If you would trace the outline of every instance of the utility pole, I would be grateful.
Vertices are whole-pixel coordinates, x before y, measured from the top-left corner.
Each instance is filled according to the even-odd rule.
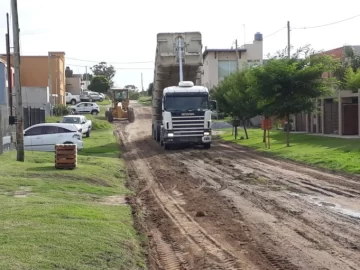
[[[9,13],[6,14],[7,24],[6,44],[7,64],[8,85],[9,105],[9,110],[10,116],[13,116],[13,102],[12,83],[12,76],[11,61],[10,42],[10,38],[9,19]]]
[[[235,43],[236,58],[237,70],[239,70],[239,62],[238,47],[238,42],[236,38]]]
[[[55,76],[56,76],[55,80],[56,86],[55,84],[56,98],[56,104],[60,104],[61,100],[60,102],[60,93],[58,93],[58,75],[59,71],[58,68],[59,64],[58,66],[59,61],[58,56],[55,56]]]
[[[291,52],[290,37],[290,30],[291,32],[290,27],[290,21],[288,21],[287,24],[288,40],[288,45],[287,47],[288,55],[289,60],[291,56]]]
[[[16,117],[17,121],[16,123],[17,127],[16,128],[16,137],[17,143],[16,141],[17,151],[17,161],[24,162],[25,158],[24,148],[23,127],[23,115],[22,96],[22,92],[20,78],[20,51],[19,32],[20,32],[18,19],[18,15],[17,0],[11,0],[12,21],[13,29],[14,56],[15,81],[16,99]]]
[[[52,61],[52,55],[49,51],[48,56],[48,70],[49,68],[48,72],[49,76],[48,80],[49,90],[50,95],[52,98],[52,102],[56,103],[55,100],[55,96],[54,98],[53,93],[52,76],[52,66],[53,68]]]

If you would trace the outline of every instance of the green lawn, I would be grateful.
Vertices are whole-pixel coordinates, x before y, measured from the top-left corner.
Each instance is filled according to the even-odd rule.
[[[0,269],[75,269],[79,270],[104,269],[145,269],[144,260],[140,246],[140,240],[134,228],[130,207],[123,203],[123,198],[131,192],[125,188],[126,175],[123,160],[119,159],[119,147],[116,142],[111,129],[104,129],[93,132],[91,138],[84,138],[85,148],[78,154],[78,168],[74,170],[54,170],[54,153],[26,152],[26,162],[22,163],[15,161],[16,152],[11,152],[0,156],[1,170],[0,187]],[[110,202],[110,198],[116,198],[121,203]]]
[[[99,105],[110,105],[111,103],[111,101],[110,100],[106,98],[106,99],[101,102],[99,101],[95,102]]]
[[[261,151],[265,151],[280,157],[297,161],[301,161],[313,165],[329,169],[358,174],[360,173],[360,139],[348,139],[334,138],[302,134],[290,134],[291,143],[291,147],[286,147],[286,135],[283,131],[271,130],[271,150],[266,150],[262,141],[263,131],[259,129],[248,129],[250,139],[246,140],[234,140],[234,136],[231,135],[231,130],[221,135],[221,138],[226,141],[230,141],[253,148]],[[244,129],[239,129],[239,136],[245,136],[243,130]]]
[[[150,96],[141,96],[138,100],[138,102],[144,105],[148,105],[147,106],[151,105],[152,99],[152,97]]]

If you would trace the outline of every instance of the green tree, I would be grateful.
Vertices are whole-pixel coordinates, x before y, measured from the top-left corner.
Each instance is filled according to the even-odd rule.
[[[105,62],[101,62],[98,64],[94,65],[91,69],[95,77],[96,76],[105,76],[107,79],[111,87],[114,85],[113,79],[116,73],[116,72],[115,68],[111,65],[109,65]]]
[[[137,87],[134,85],[125,85],[125,88],[133,90],[137,90]]]
[[[242,121],[245,133],[246,139],[249,139],[247,131],[246,126],[248,122],[252,117],[256,116],[259,112],[257,108],[257,101],[255,96],[252,92],[252,82],[253,82],[251,70],[245,70],[238,72],[234,73],[226,77],[218,86],[213,89],[211,93],[212,97],[216,99],[218,103],[219,109],[225,113],[230,115],[233,119],[237,119]],[[235,136],[237,135],[235,132]]]
[[[82,76],[82,80],[87,80],[91,81],[93,77],[93,74],[89,73],[84,73]]]
[[[108,78],[105,76],[103,76],[99,75],[101,76],[96,76],[92,78],[90,85],[89,84],[88,89],[95,92],[106,93],[110,88],[110,86]]]
[[[150,96],[152,96],[153,88],[153,83],[150,83],[146,91],[147,91],[147,95]]]
[[[135,90],[129,89],[129,99],[132,100],[138,100],[140,98],[141,94],[140,92]]]
[[[345,71],[344,78],[344,84],[345,90],[352,90],[353,92],[357,92],[360,87],[360,69],[359,69],[354,72],[354,70],[350,67]]]
[[[348,78],[345,77],[347,71],[349,74],[349,69],[350,67],[355,74],[360,67],[360,54],[356,53],[352,47],[350,46],[344,46],[344,58],[339,60],[339,66],[334,70],[333,75],[339,80],[339,84],[340,88],[348,88],[348,84],[346,81]]]
[[[308,45],[299,49],[289,58],[282,54],[278,54],[268,61],[266,65],[252,69],[253,85],[252,89],[258,100],[258,105],[265,117],[274,116],[281,118],[286,118],[290,123],[290,115],[305,112],[312,112],[315,108],[315,104],[314,100],[329,93],[333,88],[335,80],[329,79],[322,76],[326,72],[332,72],[337,66],[336,61],[330,56],[326,56],[312,50]],[[286,145],[290,147],[289,136],[289,124],[287,130]]]

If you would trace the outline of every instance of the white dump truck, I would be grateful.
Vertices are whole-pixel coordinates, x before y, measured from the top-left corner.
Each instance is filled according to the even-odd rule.
[[[205,87],[200,85],[203,61],[202,52],[202,37],[200,32],[187,32],[183,33],[158,33],[157,39],[154,78],[154,87],[152,97],[152,133],[153,139],[159,142],[166,150],[170,149],[172,145],[181,144],[189,144],[202,145],[206,148],[210,148],[212,139],[211,134],[211,109],[216,110],[216,101],[209,101],[209,90]]]

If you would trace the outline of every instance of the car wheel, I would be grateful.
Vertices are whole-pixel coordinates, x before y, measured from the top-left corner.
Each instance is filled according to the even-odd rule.
[[[98,111],[94,110],[90,113],[95,116],[98,115]]]
[[[74,99],[72,99],[71,102],[72,105],[76,105],[76,100]]]
[[[91,134],[90,128],[86,133],[86,137],[90,137],[90,132]]]

